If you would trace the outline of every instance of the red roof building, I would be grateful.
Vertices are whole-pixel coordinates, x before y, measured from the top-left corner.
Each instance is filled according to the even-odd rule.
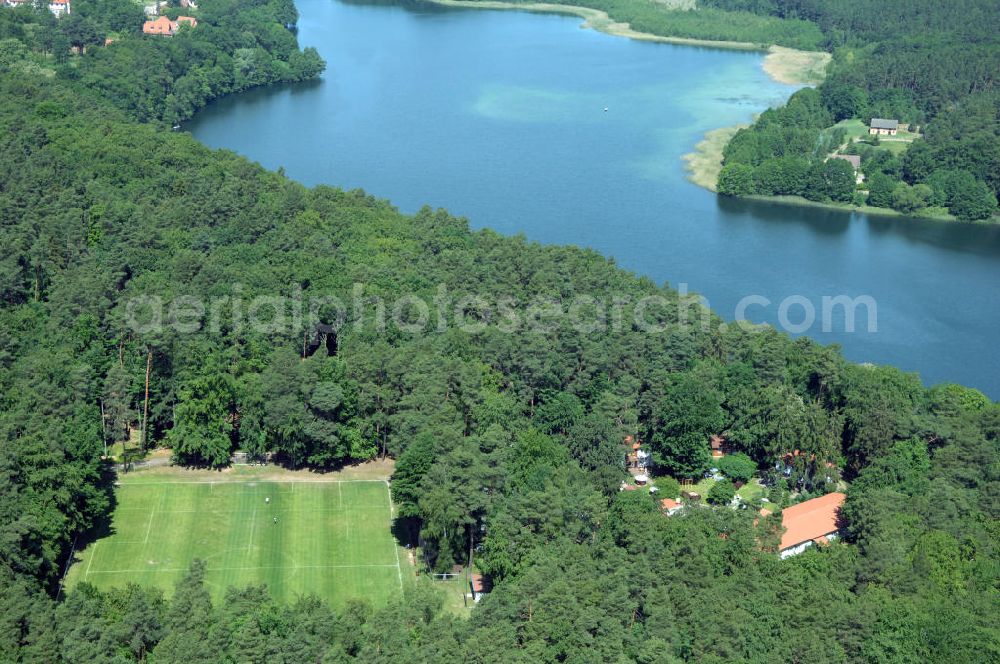
[[[143,26],[143,33],[145,34],[168,35],[169,36],[173,34],[173,23],[166,17],[162,16],[157,19],[145,22]]]
[[[485,578],[482,574],[472,573],[470,580],[470,588],[474,602],[479,602],[483,595],[489,591]]]
[[[840,510],[846,498],[846,494],[834,492],[787,508],[782,512],[782,523],[784,530],[780,545],[780,555],[782,559],[801,553],[814,543],[825,542],[835,539],[840,529],[838,523]]]
[[[71,13],[71,5],[69,0],[48,0],[48,10],[57,17]]]
[[[716,459],[725,456],[727,449],[726,441],[724,437],[717,435],[711,435],[710,440],[711,455],[713,459]]]
[[[143,26],[143,33],[146,34],[172,36],[177,32],[182,24],[188,25],[192,28],[197,27],[197,21],[194,17],[179,16],[175,22],[164,16],[161,16],[154,20],[146,21]]]
[[[676,500],[668,498],[665,498],[660,501],[661,508],[668,516],[672,515],[678,511],[683,507],[683,504]]]

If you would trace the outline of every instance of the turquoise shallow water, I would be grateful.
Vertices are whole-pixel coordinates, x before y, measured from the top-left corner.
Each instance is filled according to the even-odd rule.
[[[927,382],[956,381],[975,386],[1000,399],[1000,356],[996,351],[1000,321],[1000,228],[875,217],[819,209],[723,199],[686,182],[682,158],[709,129],[749,121],[754,114],[787,98],[793,88],[772,82],[761,70],[762,54],[630,41],[582,29],[577,18],[504,11],[446,10],[420,5],[345,3],[338,0],[298,0],[300,44],[317,47],[329,65],[321,83],[251,92],[213,104],[185,127],[207,145],[231,149],[306,183],[364,189],[412,212],[425,203],[468,217],[471,224],[550,243],[572,243],[594,248],[630,270],[702,293],[719,313],[731,319],[741,298],[758,294],[772,303],[747,310],[752,320],[777,322],[780,302],[799,295],[814,306],[818,320],[804,332],[824,343],[839,343],[852,360],[892,364],[921,373]],[[855,333],[845,333],[842,316],[833,316],[829,332],[822,328],[822,296],[871,296],[877,304],[877,332],[868,332],[863,314]],[[793,306],[788,318],[799,323],[802,309]]]

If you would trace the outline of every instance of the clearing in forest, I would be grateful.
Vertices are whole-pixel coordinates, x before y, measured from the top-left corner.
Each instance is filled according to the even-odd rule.
[[[140,471],[122,476],[116,492],[117,502],[109,532],[78,551],[64,583],[67,590],[84,581],[103,589],[132,582],[163,588],[168,596],[196,557],[206,561],[206,585],[218,602],[229,586],[266,584],[273,596],[290,602],[300,595],[314,593],[338,607],[351,598],[366,599],[378,606],[398,595],[412,573],[391,532],[392,509],[388,483],[383,479],[338,479],[289,473],[289,480],[273,469],[254,471],[245,469],[225,475],[215,472],[171,472]]]

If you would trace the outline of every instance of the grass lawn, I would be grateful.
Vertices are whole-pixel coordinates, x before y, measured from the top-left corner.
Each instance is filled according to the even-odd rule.
[[[920,134],[901,130],[894,136],[880,136],[880,143],[877,147],[885,149],[897,155],[905,151],[913,141],[920,139]],[[858,119],[850,119],[841,121],[824,132],[830,132],[838,128],[845,130],[845,142],[849,143],[854,139],[869,142],[873,137],[869,136],[867,124]]]
[[[694,485],[686,487],[682,487],[682,490],[693,491],[699,494],[704,502],[707,498],[708,492],[717,481],[711,478],[703,478]]]
[[[338,479],[321,475],[282,474],[279,468],[237,468],[227,472],[170,470],[134,472],[121,477],[110,532],[79,551],[66,579],[67,590],[84,580],[102,589],[131,582],[160,587],[169,595],[195,557],[207,561],[206,583],[216,600],[221,599],[227,587],[265,583],[274,597],[287,600],[312,592],[339,607],[349,598],[367,599],[378,606],[400,593],[404,583],[412,583],[412,570],[390,531],[392,512],[388,485],[383,479]]]
[[[752,479],[737,491],[737,495],[746,503],[751,503],[756,499],[765,496],[766,490],[756,479]]]
[[[845,141],[850,142],[851,139],[863,138],[868,136],[868,127],[864,122],[858,119],[847,119],[839,122],[830,129],[825,131],[831,131],[838,128],[845,130]]]
[[[907,150],[912,143],[913,139],[902,136],[903,132],[900,132],[900,138],[881,137],[879,145],[877,147],[887,150],[897,156],[898,156]]]

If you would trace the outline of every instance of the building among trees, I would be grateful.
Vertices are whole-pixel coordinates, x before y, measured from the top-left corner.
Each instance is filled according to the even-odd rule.
[[[726,455],[729,451],[729,447],[725,438],[719,435],[711,435],[710,440],[711,458],[718,459]]]
[[[177,32],[182,24],[186,24],[193,28],[197,27],[197,21],[194,17],[179,16],[176,21],[172,21],[165,16],[161,16],[154,20],[146,21],[143,26],[143,33],[146,34],[172,36]]]
[[[899,127],[899,122],[895,119],[872,118],[869,127],[869,135],[896,135]]]
[[[782,511],[782,524],[784,528],[779,549],[782,559],[801,553],[814,544],[825,544],[837,537],[840,530],[839,521],[840,510],[846,497],[844,493],[835,492],[788,507]]]
[[[50,12],[57,18],[71,13],[71,5],[70,0],[47,0],[46,5]],[[31,6],[34,4],[33,0],[1,0],[0,5],[7,7],[14,8],[25,6]]]

